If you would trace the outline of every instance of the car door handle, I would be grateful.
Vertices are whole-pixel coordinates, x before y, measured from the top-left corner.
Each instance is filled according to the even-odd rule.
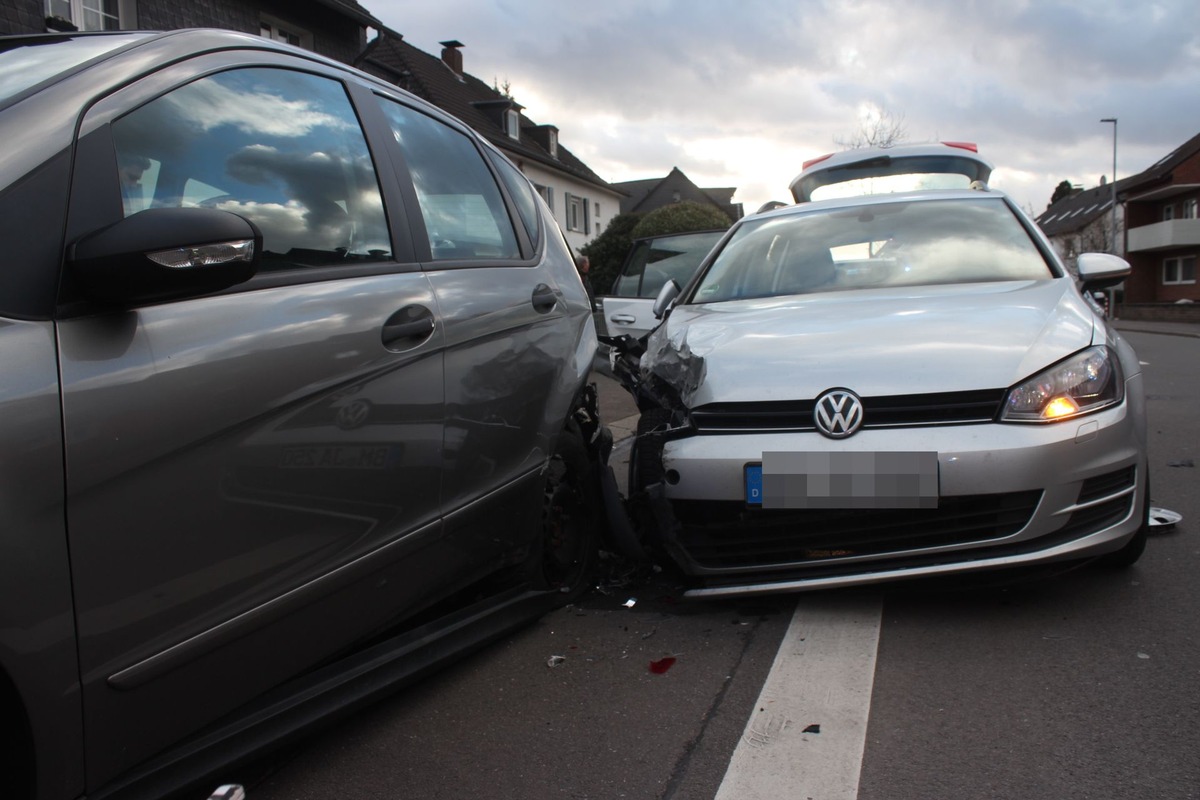
[[[610,317],[610,321],[617,324],[633,324],[637,321],[634,316],[626,314],[615,314]]]
[[[557,302],[557,296],[552,288],[544,284],[538,284],[534,290],[531,298],[534,309],[539,312],[545,313],[553,309]]]
[[[416,346],[429,337],[435,326],[433,314],[428,308],[418,305],[409,305],[392,314],[384,324],[381,337],[384,346],[391,350],[406,349]]]

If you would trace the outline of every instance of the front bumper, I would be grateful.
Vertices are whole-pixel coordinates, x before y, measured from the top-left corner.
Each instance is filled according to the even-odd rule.
[[[660,541],[683,570],[702,584],[688,595],[739,595],[839,587],[1091,558],[1120,548],[1137,532],[1144,518],[1145,496],[1144,415],[1140,391],[1132,391],[1123,405],[1070,421],[1050,425],[976,424],[863,430],[849,439],[833,440],[809,431],[694,435],[664,442],[661,462],[667,479],[651,493]],[[937,452],[939,504],[937,509],[764,510],[745,505],[744,467],[762,460],[764,452]]]

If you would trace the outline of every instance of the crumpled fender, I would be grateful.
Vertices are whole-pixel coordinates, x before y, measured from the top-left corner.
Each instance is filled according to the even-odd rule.
[[[683,407],[690,406],[692,398],[705,379],[706,367],[704,358],[693,351],[687,341],[687,328],[679,329],[672,332],[669,325],[663,324],[649,335],[646,345],[646,352],[641,356],[640,367],[643,380],[649,384],[677,397]]]

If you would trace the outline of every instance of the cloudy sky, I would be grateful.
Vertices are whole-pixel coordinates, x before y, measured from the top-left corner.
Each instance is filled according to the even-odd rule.
[[[769,199],[787,199],[787,186],[805,160],[840,148],[881,112],[901,121],[908,141],[973,140],[996,166],[991,183],[1039,214],[1056,186],[1063,178],[1090,188],[1112,170],[1112,127],[1099,119],[1118,117],[1118,178],[1143,170],[1200,131],[1200,3],[1195,0],[799,0],[787,3],[752,0],[614,0],[586,3],[561,0],[360,0],[365,8],[420,49],[438,55],[442,39],[463,41],[464,69],[486,82],[506,83],[531,119],[558,126],[561,141],[607,181],[660,177],[676,165],[701,186],[734,186],[748,213]]]

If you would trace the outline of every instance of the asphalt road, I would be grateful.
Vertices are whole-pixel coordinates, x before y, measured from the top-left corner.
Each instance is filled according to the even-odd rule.
[[[323,798],[712,798],[716,795],[796,609],[879,608],[877,652],[867,702],[869,715],[857,786],[816,797],[887,798],[1200,798],[1200,600],[1197,479],[1200,439],[1196,414],[1200,385],[1200,338],[1128,332],[1146,367],[1153,500],[1185,516],[1176,529],[1154,535],[1141,562],[1125,571],[1088,567],[1055,577],[997,586],[908,585],[884,589],[735,602],[682,601],[669,572],[626,575],[612,570],[601,590],[558,612],[245,774],[251,800]],[[847,721],[832,713],[818,720],[826,736]],[[799,784],[771,797],[812,797]],[[819,700],[825,686],[798,687]]]

